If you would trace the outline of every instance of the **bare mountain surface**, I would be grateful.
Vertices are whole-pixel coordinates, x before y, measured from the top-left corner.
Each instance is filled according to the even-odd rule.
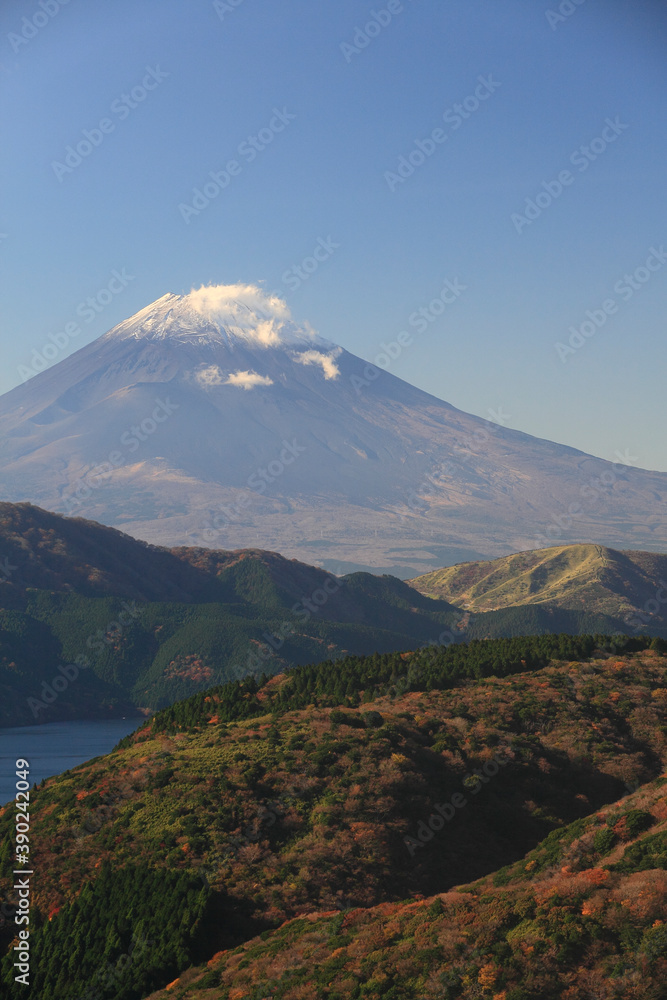
[[[79,351],[0,397],[0,452],[5,500],[23,501],[116,526],[134,536],[160,545],[271,549],[339,573],[364,567],[405,577],[463,560],[492,558],[539,545],[542,538],[590,541],[613,547],[661,550],[667,546],[667,475],[611,463],[465,413],[294,324],[284,303],[248,286],[220,286],[180,296],[167,294]]]

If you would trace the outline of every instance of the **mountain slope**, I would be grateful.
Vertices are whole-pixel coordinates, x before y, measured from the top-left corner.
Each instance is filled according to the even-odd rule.
[[[309,913],[363,908],[366,920],[376,920],[369,906],[398,907],[407,895],[447,892],[456,884],[514,863],[553,830],[578,819],[577,836],[587,835],[588,821],[626,792],[626,783],[648,782],[660,775],[667,762],[665,656],[651,649],[611,656],[599,648],[589,660],[573,658],[577,642],[547,638],[435,652],[428,677],[415,673],[409,660],[371,657],[346,669],[349,694],[340,703],[330,671],[303,667],[256,690],[249,686],[231,687],[222,698],[176,706],[153,719],[112,753],[43,783],[31,800],[31,860],[40,875],[34,886],[33,914],[52,918],[36,926],[31,942],[40,998],[54,1000],[100,978],[99,968],[123,969],[132,980],[100,987],[100,996],[134,1000],[213,954]],[[470,677],[485,663],[501,662],[511,652],[511,676],[482,678],[447,690],[427,690],[456,655]],[[634,817],[615,825],[603,844],[594,833],[596,856],[578,855],[586,871],[647,828]],[[0,809],[2,889],[12,884],[10,834],[15,812]],[[306,925],[299,921],[267,939],[281,975],[293,941]],[[501,873],[501,886],[561,862],[552,834],[544,863],[538,848],[535,864]],[[522,662],[561,643],[566,659],[523,673]],[[369,684],[370,674],[387,668],[387,686]],[[235,989],[249,987],[234,961]],[[419,945],[415,958],[430,965],[440,953],[422,954]],[[8,998],[16,995],[4,965]],[[642,858],[634,864],[652,863],[651,845]],[[410,676],[414,689],[397,693]],[[133,963],[119,961],[131,946]],[[384,986],[369,984],[367,996]],[[256,701],[256,715],[243,716]]]
[[[423,594],[395,577],[355,573],[335,578],[322,569],[258,549],[227,551],[195,548],[160,549],[88,520],[67,518],[24,504],[0,504],[0,553],[5,553],[0,590],[0,725],[124,715],[157,709],[216,684],[250,675],[273,674],[289,666],[352,654],[397,651],[485,638],[565,632],[570,634],[631,632],[667,636],[667,625],[655,615],[645,615],[634,628],[620,617],[627,582],[620,576],[605,593],[612,614],[606,614],[591,601],[568,608],[552,603],[527,604],[471,615],[446,601]],[[629,566],[645,565],[645,576],[661,557],[630,552],[624,556]]]
[[[549,836],[537,849],[511,869],[444,893],[339,912],[312,912],[287,922],[277,930],[214,956],[205,966],[186,971],[167,990],[151,993],[149,1000],[167,1000],[176,994],[191,1000],[213,997],[273,996],[288,1000],[325,997],[366,997],[375,1000],[478,1000],[485,997],[506,1000],[559,1000],[566,998],[617,1000],[661,1000],[667,990],[667,931],[664,921],[667,890],[667,777],[662,777],[641,790]]]
[[[291,322],[286,306],[255,289],[223,286],[179,296],[168,294],[74,354],[0,398],[0,451],[6,500],[29,500],[53,510],[82,515],[123,528],[132,535],[163,544],[275,549],[335,571],[383,567],[402,577],[463,559],[487,558],[534,546],[539,536],[557,537],[563,513],[578,508],[567,530],[583,540],[624,547],[659,549],[667,547],[667,475],[604,462],[576,450],[516,432],[462,412]]]
[[[272,674],[290,665],[346,654],[412,648],[455,635],[460,613],[445,602],[423,597],[398,579],[357,574],[337,579],[323,570],[262,550],[219,551],[191,548],[169,550],[155,547],[93,522],[67,518],[27,505],[0,504],[0,553],[6,553],[0,595],[0,725],[102,717],[158,708],[216,683],[251,675]]]
[[[646,552],[620,552],[596,545],[570,545],[519,553],[488,562],[471,562],[441,569],[410,580],[409,584],[422,594],[447,600],[472,612],[483,612],[511,607],[546,604],[554,608],[608,615],[625,622],[627,627],[645,627],[646,623],[664,625],[667,605],[667,556]]]

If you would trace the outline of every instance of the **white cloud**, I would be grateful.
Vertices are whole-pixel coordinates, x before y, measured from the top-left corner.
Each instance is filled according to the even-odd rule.
[[[315,364],[321,366],[324,374],[325,379],[336,379],[340,374],[340,368],[335,364],[335,360],[340,354],[342,349],[338,347],[328,353],[324,353],[313,349],[293,355],[294,360],[299,364],[308,365]]]
[[[211,365],[198,370],[194,375],[196,381],[205,388],[209,388],[224,385],[234,385],[249,390],[259,385],[270,385],[274,382],[270,377],[261,375],[252,371],[239,371],[232,373],[223,372],[217,365]]]
[[[289,308],[285,302],[276,295],[266,294],[259,286],[240,284],[229,285],[211,285],[194,289],[185,297],[185,301],[196,314],[225,329],[229,333],[259,346],[270,347],[283,343],[312,341],[316,335],[309,325],[297,326],[292,320]]]
[[[267,376],[263,376],[257,373],[250,371],[239,371],[234,373],[230,373],[225,384],[229,384],[238,386],[246,390],[249,390],[258,385],[269,385],[273,384],[273,380]]]

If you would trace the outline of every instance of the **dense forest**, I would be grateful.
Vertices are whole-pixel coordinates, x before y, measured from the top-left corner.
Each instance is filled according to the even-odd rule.
[[[178,872],[161,872],[143,865],[130,864],[118,870],[106,860],[95,879],[87,883],[72,905],[51,915],[33,935],[31,995],[44,1000],[63,1000],[64,996],[83,1000],[138,1000],[184,968],[206,955],[208,942],[201,929],[210,901],[210,892],[195,875]],[[14,969],[5,961],[3,981],[3,997],[23,997],[26,987],[14,982]]]

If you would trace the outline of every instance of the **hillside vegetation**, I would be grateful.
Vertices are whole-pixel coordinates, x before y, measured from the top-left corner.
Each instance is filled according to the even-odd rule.
[[[667,992],[667,925],[664,920],[667,889],[667,775],[635,793],[552,834],[520,862],[492,876],[445,893],[335,912],[312,912],[288,921],[275,931],[215,956],[205,966],[188,970],[167,990],[150,994],[150,1000],[192,1000],[273,997],[282,1000],[365,998],[372,1000],[578,1000],[661,1000]]]
[[[474,612],[482,612],[526,605],[547,604],[552,608],[606,615],[622,621],[627,632],[639,625],[639,632],[652,622],[664,623],[664,613],[667,608],[667,557],[649,552],[620,552],[594,544],[574,544],[518,553],[491,561],[461,563],[417,577],[408,582],[422,594],[443,599]]]
[[[517,864],[492,876],[448,892],[337,912],[312,912],[290,920],[275,931],[214,956],[205,966],[188,970],[166,990],[152,993],[149,1000],[201,1000],[272,997],[276,1000],[362,1000],[619,1000],[662,1000],[667,991],[667,925],[665,921],[665,896],[667,892],[667,775],[637,793],[553,833]]]
[[[523,604],[472,615],[440,597],[427,596],[395,577],[355,573],[336,578],[318,568],[258,550],[221,551],[195,548],[160,549],[93,522],[51,514],[27,504],[0,504],[0,607],[0,725],[149,713],[210,687],[251,675],[274,674],[299,664],[374,652],[383,653],[507,636],[602,633],[613,634],[627,629],[621,618],[606,613],[591,600],[569,609],[553,603]],[[647,615],[646,634],[667,635],[656,616]]]
[[[33,957],[38,995],[46,1000],[83,995],[92,982],[103,1000],[138,1000],[223,950],[250,949],[225,958],[206,981],[211,997],[284,997],[493,996],[480,981],[500,992],[524,974],[495,934],[486,895],[511,908],[516,878],[528,893],[533,867],[540,875],[561,861],[555,843],[565,825],[579,821],[582,837],[597,814],[637,786],[660,777],[667,763],[667,661],[661,640],[631,640],[624,650],[604,650],[604,637],[544,637],[433,649],[415,670],[419,654],[390,654],[343,661],[340,677],[330,663],[296,668],[285,675],[231,685],[161,711],[111,753],[42,783],[31,801],[31,857],[35,870]],[[553,982],[575,981],[583,952],[601,939],[599,959],[618,954],[619,976],[636,971],[644,953],[643,986],[656,982],[661,938],[643,940],[648,923],[606,922],[571,949],[567,940],[580,937],[576,912],[550,898],[551,918],[543,907],[508,916],[505,932],[527,920],[537,921],[517,959],[541,971],[543,950]],[[426,944],[427,927],[417,931],[408,897],[461,896],[472,937],[449,936],[460,911],[447,911],[441,939]],[[602,868],[610,850],[660,829],[657,805],[645,818],[619,816],[603,837],[596,822],[588,868]],[[0,812],[2,889],[11,894],[11,805]],[[390,913],[400,922],[401,935],[366,939],[361,929]],[[656,840],[634,848],[636,864],[662,869],[663,855]],[[453,886],[499,872],[493,888],[452,895]],[[19,996],[6,961],[3,972],[7,997]],[[315,913],[319,929],[311,942],[303,915]],[[456,955],[458,979],[442,980]],[[318,952],[309,951],[321,929],[326,940]],[[534,867],[520,859],[538,848]],[[312,981],[298,969],[318,969]],[[178,983],[170,995],[187,997]]]
[[[153,710],[221,682],[254,674],[275,673],[288,666],[343,654],[394,650],[437,641],[443,631],[453,636],[462,614],[445,602],[425,598],[395,578],[356,574],[338,580],[320,569],[256,549],[227,552],[198,549],[162,550],[95,523],[53,515],[27,504],[1,504],[0,509],[0,553],[6,553],[0,591],[0,725],[101,717]]]

